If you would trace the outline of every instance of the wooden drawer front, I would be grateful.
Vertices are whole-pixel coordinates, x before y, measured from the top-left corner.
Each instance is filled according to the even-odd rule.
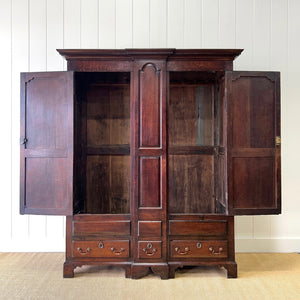
[[[73,257],[91,257],[112,258],[128,258],[130,253],[129,242],[128,240],[113,241],[111,240],[105,240],[101,241],[73,241]]]
[[[103,236],[130,235],[130,221],[110,221],[88,222],[84,221],[80,222],[74,221],[73,224],[73,236],[78,236],[95,235],[99,236],[99,235]]]
[[[139,241],[138,244],[138,257],[141,258],[151,259],[152,258],[161,258],[161,241]]]
[[[138,232],[139,236],[148,237],[160,237],[161,235],[161,221],[139,221],[138,224]]]
[[[203,241],[203,240],[175,240],[170,242],[171,252],[171,258],[198,258],[202,257],[209,258],[227,258],[227,241],[221,240],[220,241],[210,240]]]
[[[169,234],[172,235],[191,235],[212,236],[223,236],[227,235],[227,221],[187,221],[173,220],[169,222]]]

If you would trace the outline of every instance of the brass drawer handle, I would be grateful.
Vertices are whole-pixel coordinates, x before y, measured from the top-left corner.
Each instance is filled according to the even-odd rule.
[[[158,251],[157,250],[155,247],[154,249],[152,243],[148,243],[146,248],[141,249],[146,253],[147,256],[151,256],[156,255],[154,254]]]
[[[122,253],[126,250],[124,248],[120,248],[120,251],[116,251],[116,248],[112,247],[111,250],[115,255],[122,255]]]
[[[78,247],[77,250],[81,255],[85,255],[89,253],[91,250],[92,249],[88,248],[84,251],[84,250],[81,249],[83,248]]]
[[[176,253],[177,251],[177,254],[182,255],[187,255],[190,249],[188,248],[190,247],[186,247],[185,246],[184,251],[181,251],[179,247],[175,247],[174,249]]]
[[[212,253],[214,255],[220,255],[223,250],[223,247],[219,247],[218,252],[215,251],[214,247],[210,246],[212,247],[209,247],[209,249]]]

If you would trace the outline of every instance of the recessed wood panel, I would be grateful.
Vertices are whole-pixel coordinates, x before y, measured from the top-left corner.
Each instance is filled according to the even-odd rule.
[[[74,145],[74,94],[73,90],[74,82],[74,76],[73,72],[39,72],[35,73],[21,73],[21,109],[20,113],[21,129],[20,135],[21,139],[20,153],[21,157],[20,184],[20,213],[39,214],[71,215],[73,212],[73,179]]]
[[[25,179],[26,177],[25,202],[25,207],[29,207],[29,209],[44,209],[46,214],[46,208],[53,208],[54,211],[66,207],[68,195],[67,178],[68,171],[67,170],[67,162],[66,158],[63,158],[27,157],[25,162],[26,170]]]
[[[67,131],[63,129],[68,127],[68,121],[67,114],[68,110],[66,92],[66,80],[63,76],[63,74],[56,76],[52,76],[45,74],[42,76],[34,76],[34,73],[31,79],[26,82],[25,95],[26,99],[25,106],[25,117],[26,123],[25,127],[27,140],[26,149],[61,149],[66,148]]]
[[[228,155],[227,159],[228,163],[228,194],[229,212],[233,214],[278,214],[281,210],[281,193],[280,188],[281,184],[280,169],[280,74],[277,72],[247,72],[237,71],[226,73],[228,112]]]
[[[129,213],[130,209],[130,198],[129,194],[130,186],[130,157],[126,155],[120,156],[115,155],[113,156],[107,155],[103,156],[97,155],[87,156],[86,179],[86,208],[88,213]]]
[[[103,145],[130,144],[130,98],[129,85],[125,84],[120,85],[96,84],[90,86],[87,93],[87,146],[94,147]]]
[[[130,235],[130,222],[129,220],[127,221],[90,221],[92,222],[86,221],[74,221],[73,224],[73,236],[99,236],[99,235],[103,236],[107,236]]]
[[[139,192],[140,199],[139,201],[140,207],[161,207],[160,190],[160,182],[161,178],[160,173],[160,157],[140,157],[140,178],[139,176],[140,183],[140,194]]]
[[[160,237],[161,236],[162,222],[160,221],[139,221],[138,224],[138,235],[141,236],[145,237],[154,236]]]
[[[160,147],[161,118],[161,98],[160,71],[157,70],[155,65],[151,64],[147,64],[139,72],[139,83],[140,121],[140,147]]]
[[[171,146],[178,145],[182,146],[193,145],[201,146],[206,145],[214,145],[214,134],[213,130],[214,120],[214,112],[213,89],[211,84],[188,84],[183,82],[171,85],[170,89],[168,117],[169,145]]]
[[[168,165],[169,169],[168,175],[169,181],[169,211],[172,213],[214,213],[214,170],[213,155],[169,155],[169,161]]]
[[[233,158],[233,202],[234,208],[276,208],[274,193],[275,191],[274,164],[274,159],[271,157],[256,157],[254,158]]]
[[[186,221],[176,220],[173,220],[169,221],[169,234],[172,235],[190,235],[213,236],[225,236],[227,233],[227,221],[214,221],[216,222],[210,221]]]
[[[267,77],[242,76],[232,81],[233,87],[232,95],[233,99],[233,131],[232,135],[233,141],[233,148],[270,148],[274,147],[275,126],[275,93],[274,82]]]

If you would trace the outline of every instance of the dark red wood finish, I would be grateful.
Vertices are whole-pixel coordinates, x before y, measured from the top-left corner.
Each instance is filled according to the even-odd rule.
[[[21,73],[21,80],[21,154],[20,191],[20,208],[21,214],[73,215],[73,209],[73,112],[74,108],[73,89],[74,76],[73,72],[46,72],[42,73]]]
[[[138,262],[150,263],[166,261],[167,253],[167,234],[166,230],[167,222],[167,213],[166,154],[167,149],[166,140],[166,59],[169,52],[168,50],[153,56],[145,54],[140,58],[141,53],[133,51],[130,53],[134,56],[133,83],[133,104],[131,113],[133,117],[132,128],[132,176],[134,184],[132,186],[132,203],[134,219],[133,222],[133,261]],[[155,238],[155,244],[159,244],[157,251],[151,255],[151,248],[144,252],[142,245],[149,242],[149,236],[137,231],[138,225],[140,221],[155,222],[161,222],[161,233],[156,235],[152,234],[150,246]]]
[[[139,278],[152,272],[165,279],[174,277],[176,269],[186,266],[225,266],[229,278],[237,277],[234,244],[234,214],[267,214],[280,212],[280,107],[279,74],[272,72],[232,72],[233,60],[243,50],[223,49],[183,49],[67,50],[57,50],[67,59],[69,72],[22,74],[21,90],[21,213],[52,214],[68,214],[66,229],[66,261],[64,265],[64,277],[73,277],[75,268],[84,265],[105,265],[123,267],[127,278]]]
[[[228,165],[229,211],[233,214],[277,214],[281,213],[281,200],[280,155],[280,80],[279,73],[275,72],[226,72],[227,79],[228,131]]]

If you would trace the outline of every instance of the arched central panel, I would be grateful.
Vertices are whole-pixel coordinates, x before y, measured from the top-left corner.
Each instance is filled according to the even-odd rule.
[[[161,112],[160,114],[161,106],[160,72],[153,63],[146,63],[143,67],[139,72],[140,90],[139,88],[140,108],[140,136],[139,147],[161,147]]]

